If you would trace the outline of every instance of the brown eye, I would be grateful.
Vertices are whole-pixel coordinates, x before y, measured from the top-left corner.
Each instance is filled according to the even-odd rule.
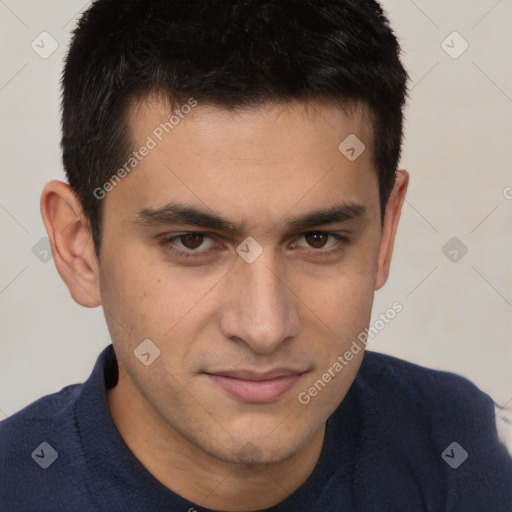
[[[192,256],[203,257],[212,253],[216,245],[212,237],[205,233],[199,232],[184,232],[180,234],[162,236],[159,243],[165,250],[181,257],[188,257]]]
[[[178,236],[181,243],[186,249],[194,250],[198,248],[203,243],[204,239],[204,234],[190,233],[188,234]]]
[[[310,233],[305,233],[304,237],[307,243],[312,247],[318,249],[324,247],[327,242],[329,234],[320,232],[316,233],[314,231]]]

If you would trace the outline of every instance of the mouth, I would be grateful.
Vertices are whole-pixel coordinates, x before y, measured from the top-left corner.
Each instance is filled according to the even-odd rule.
[[[289,369],[276,369],[266,372],[255,372],[248,370],[222,371],[205,374],[213,385],[219,388],[230,397],[236,400],[248,403],[268,403],[277,400],[288,392],[294,387],[305,372]]]

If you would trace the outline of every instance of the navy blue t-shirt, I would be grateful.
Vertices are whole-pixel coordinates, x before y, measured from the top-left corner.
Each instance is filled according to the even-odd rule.
[[[283,502],[269,510],[277,512],[417,512],[512,512],[512,459],[497,437],[493,401],[464,378],[449,373],[430,370],[386,355],[366,352],[359,372],[346,397],[327,422],[324,444],[318,463],[308,480]],[[191,508],[200,512],[204,509],[184,499],[158,482],[132,454],[115,428],[107,409],[106,390],[116,385],[118,373],[115,353],[111,344],[101,353],[91,374],[85,383],[68,386],[57,393],[43,397],[0,423],[0,512],[86,512],[90,511],[121,512],[186,512]]]

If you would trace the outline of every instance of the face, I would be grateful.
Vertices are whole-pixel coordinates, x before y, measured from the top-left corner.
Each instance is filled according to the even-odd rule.
[[[208,454],[225,462],[270,463],[285,460],[300,450],[318,432],[346,394],[358,371],[362,350],[336,372],[331,369],[369,323],[374,291],[381,271],[378,262],[382,234],[377,175],[371,160],[372,143],[364,108],[356,109],[350,114],[319,103],[296,103],[232,112],[198,104],[167,134],[154,131],[170,117],[165,103],[147,99],[131,107],[129,119],[135,149],[147,144],[149,135],[155,143],[134,169],[107,193],[104,202],[102,242],[99,261],[100,297],[122,373],[166,429]],[[350,134],[355,134],[367,147],[360,156],[351,162],[337,147]],[[152,364],[144,365],[135,355],[142,341],[150,339],[143,356]],[[332,377],[321,386],[317,383],[330,368]],[[156,346],[161,354],[153,360]]]

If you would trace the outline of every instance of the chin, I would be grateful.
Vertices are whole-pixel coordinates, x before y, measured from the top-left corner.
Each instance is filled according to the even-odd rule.
[[[253,435],[257,431],[257,427],[254,427],[252,435],[236,436],[229,438],[226,443],[222,443],[217,445],[218,450],[212,450],[218,452],[211,454],[224,461],[233,464],[241,464],[246,466],[267,465],[280,463],[294,456],[302,447],[307,442],[307,438],[296,441],[296,437],[290,433],[285,437],[280,435],[274,437]]]
[[[257,445],[250,441],[247,441],[238,451],[234,452],[225,453],[226,458],[223,460],[232,464],[238,464],[244,466],[250,467],[277,464],[287,460],[294,456],[297,453],[298,449],[293,447],[285,447],[281,446],[277,447]]]

